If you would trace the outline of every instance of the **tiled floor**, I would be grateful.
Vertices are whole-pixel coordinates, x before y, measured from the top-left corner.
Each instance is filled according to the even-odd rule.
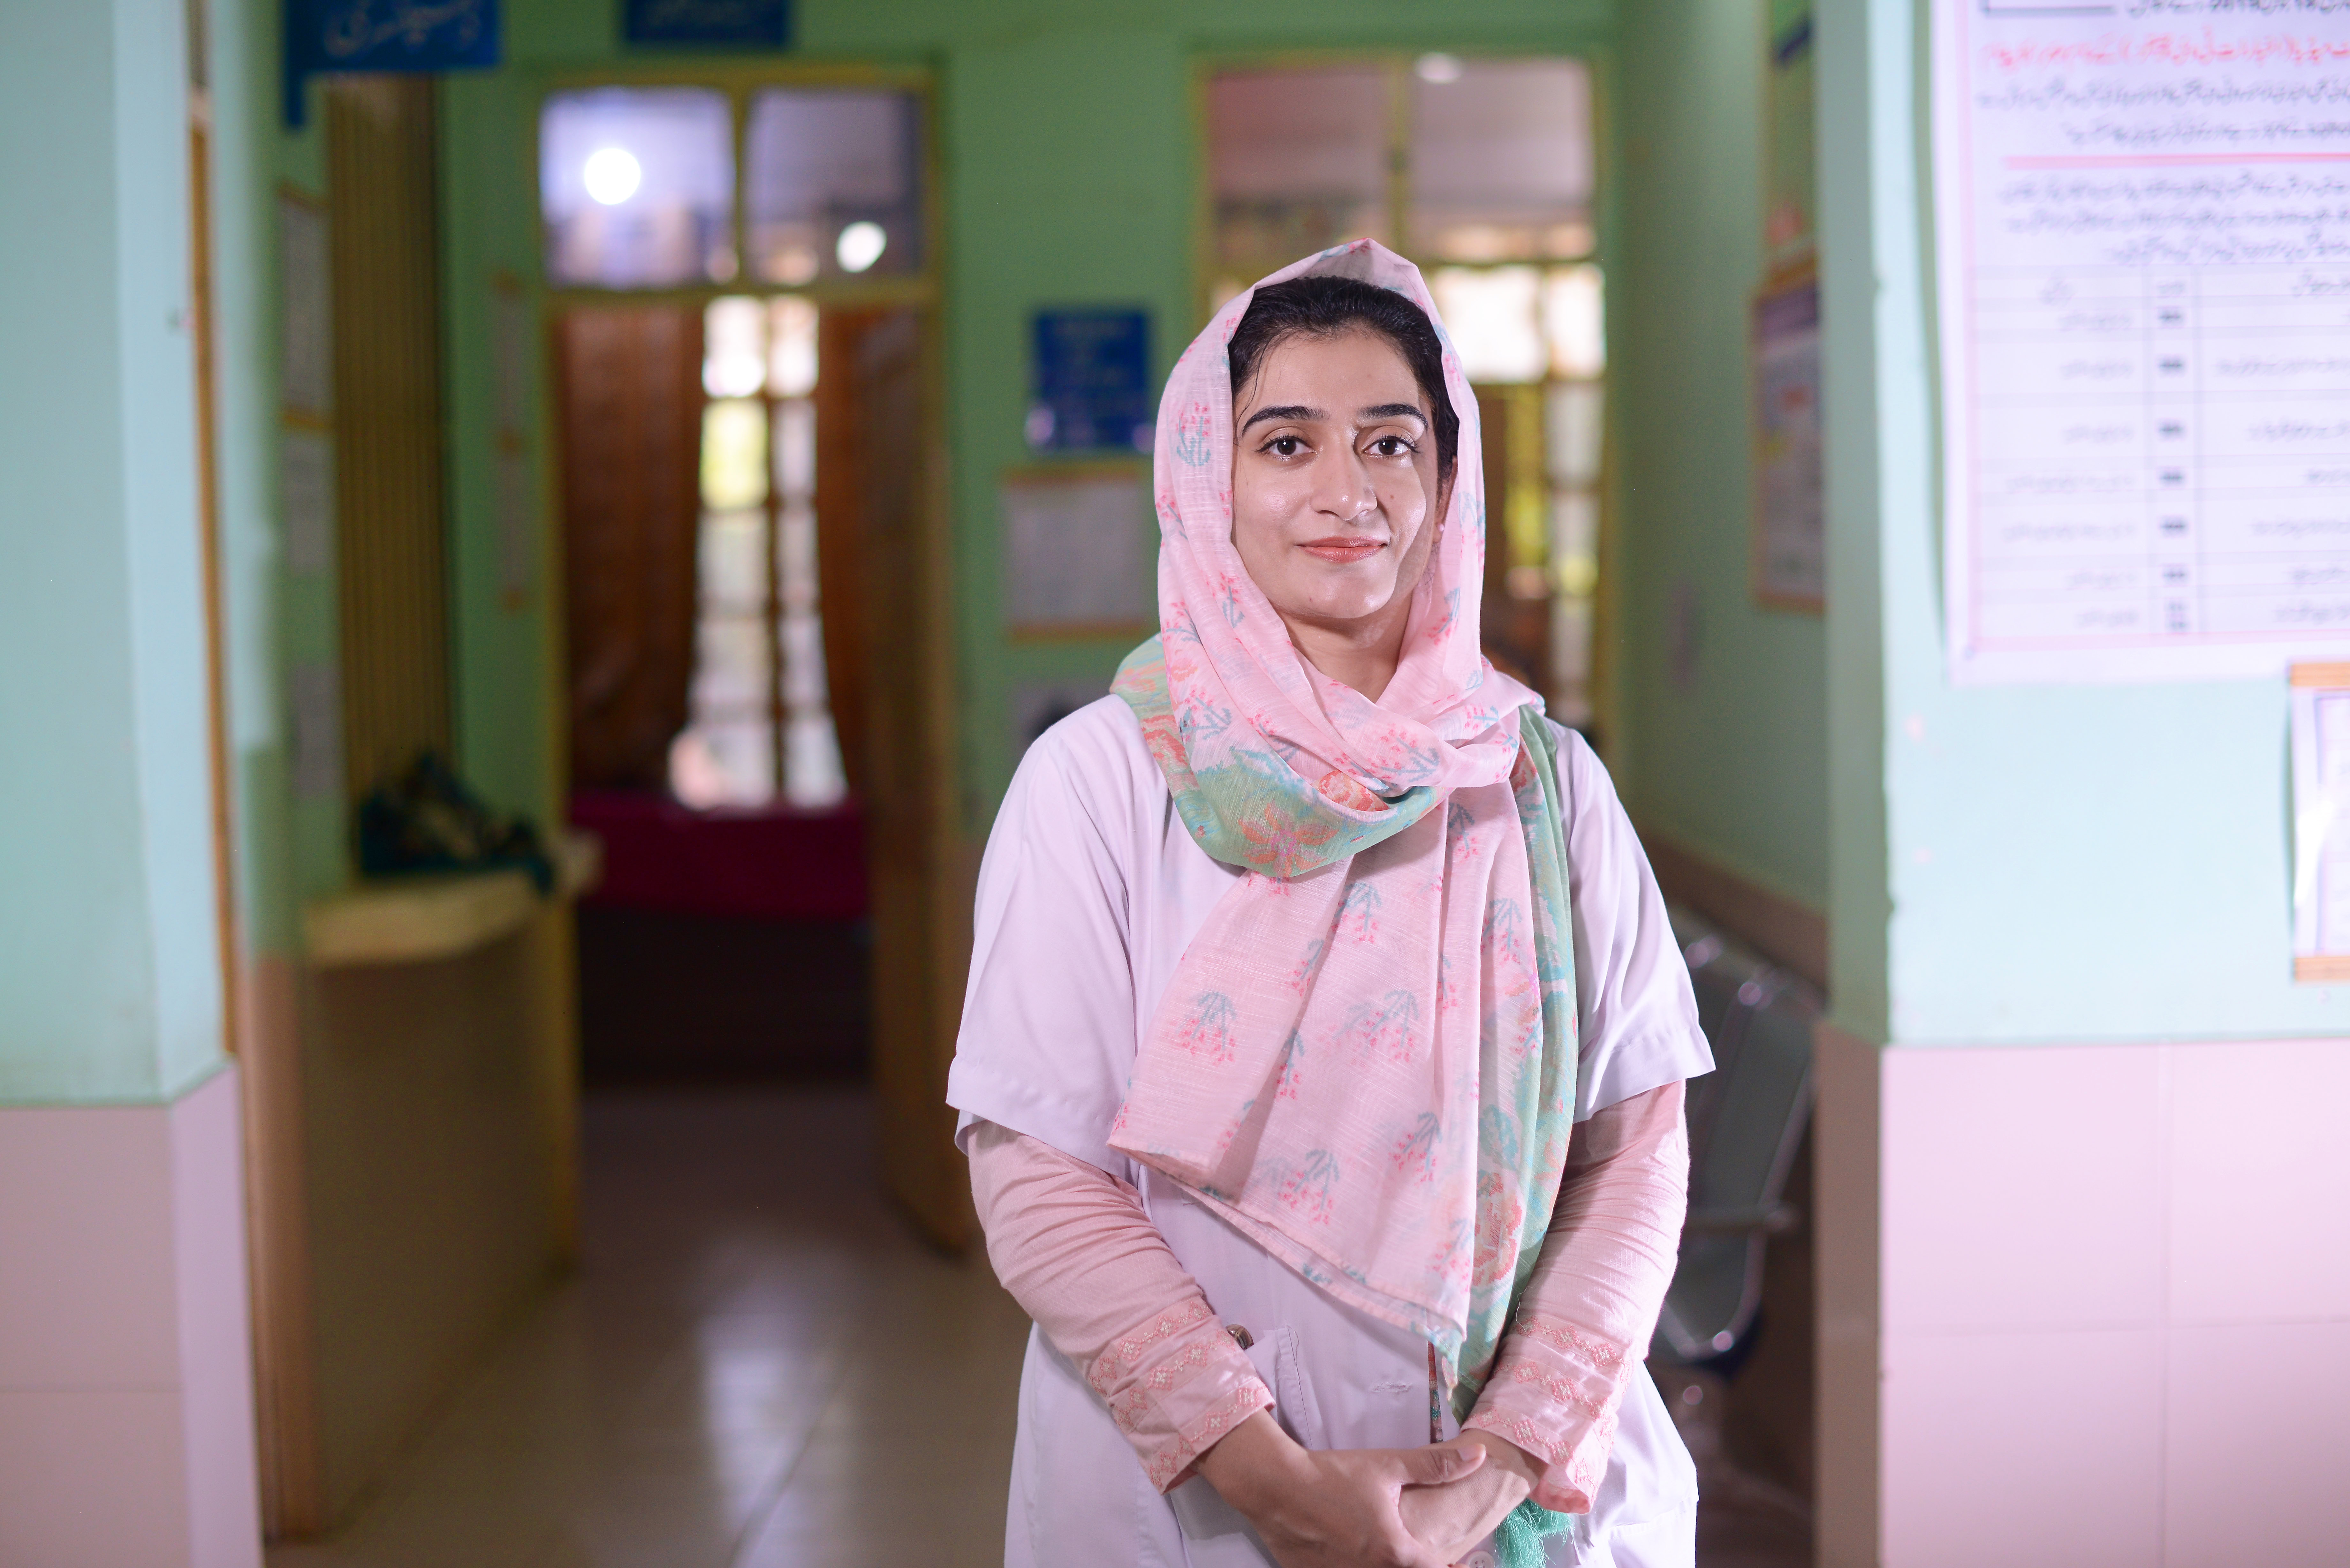
[[[872,1171],[869,1102],[855,1091],[592,1097],[586,1111],[585,1266],[516,1330],[354,1526],[328,1542],[272,1549],[268,1568],[869,1568],[999,1564],[1024,1314],[995,1284],[983,1257],[951,1262],[922,1246],[879,1197]]]
[[[1000,1563],[1019,1355],[1027,1323],[978,1257],[953,1262],[923,1247],[879,1197],[872,1168],[869,1101],[853,1090],[647,1095],[590,1098],[586,1114],[585,1263],[579,1272],[519,1325],[353,1527],[328,1541],[271,1549],[268,1568],[982,1568]],[[1700,1568],[1799,1568],[1809,1562],[1808,1533],[1769,1496],[1748,1496],[1708,1458],[1702,1428],[1690,1431],[1707,1474],[1709,1505],[1700,1531]]]

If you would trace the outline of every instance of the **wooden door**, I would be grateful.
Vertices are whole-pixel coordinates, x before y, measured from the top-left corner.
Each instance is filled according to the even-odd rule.
[[[965,1164],[951,1144],[954,1119],[944,1100],[970,951],[970,914],[975,866],[960,832],[951,667],[951,541],[944,526],[923,317],[911,308],[839,315],[827,326],[821,386],[839,382],[820,462],[836,469],[817,512],[828,656],[839,672],[835,713],[861,715],[840,731],[867,817],[873,934],[873,1063],[885,1175],[890,1191],[935,1241],[960,1248],[974,1232]]]

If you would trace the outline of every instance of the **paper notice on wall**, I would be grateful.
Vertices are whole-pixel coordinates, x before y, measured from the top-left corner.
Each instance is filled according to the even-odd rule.
[[[340,710],[340,681],[338,669],[331,663],[296,664],[288,671],[289,731],[291,742],[290,784],[296,799],[337,799],[343,792],[345,775]]]
[[[280,510],[284,524],[284,556],[287,573],[301,578],[325,576],[332,565],[335,514],[333,446],[330,436],[315,430],[289,427],[280,431]]]
[[[328,213],[323,205],[288,192],[279,199],[280,393],[283,409],[288,417],[323,422],[332,410],[331,294]]]
[[[2291,753],[2293,825],[2293,909],[2295,980],[2306,981],[2350,981],[2350,663],[2303,663],[2293,666],[2290,677]]]
[[[1002,483],[1006,613],[1014,635],[1146,635],[1155,624],[1153,545],[1158,532],[1149,502],[1148,471],[1128,469],[1113,472],[1039,470],[1009,474]]]
[[[535,467],[527,450],[502,440],[496,456],[494,481],[501,605],[511,611],[527,605],[536,583],[539,539]]]
[[[2280,673],[2293,659],[2350,654],[2350,9],[2318,0],[2251,5],[2222,0],[2137,0],[2058,7],[1937,0],[1933,57],[1948,647],[1953,681],[2139,680]]]
[[[1825,601],[1825,532],[1818,288],[1815,280],[1805,277],[1759,295],[1753,308],[1754,487],[1753,588],[1758,600],[1774,607],[1817,610]]]

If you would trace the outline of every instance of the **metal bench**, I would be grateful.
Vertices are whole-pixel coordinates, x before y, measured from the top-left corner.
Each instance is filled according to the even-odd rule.
[[[1687,1108],[1691,1156],[1690,1209],[1676,1270],[1651,1345],[1650,1356],[1689,1367],[1721,1361],[1741,1352],[1753,1328],[1761,1298],[1765,1240],[1798,1220],[1782,1198],[1813,1106],[1813,1027],[1823,1006],[1818,993],[1803,980],[1763,961],[1686,909],[1673,909],[1670,919],[1692,979],[1701,1023],[1717,1064],[1714,1072],[1689,1081]]]

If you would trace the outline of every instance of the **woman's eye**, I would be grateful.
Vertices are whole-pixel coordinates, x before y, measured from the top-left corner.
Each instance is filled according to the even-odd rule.
[[[1399,436],[1381,437],[1373,442],[1372,449],[1375,454],[1384,457],[1393,458],[1409,455],[1413,449],[1409,441]]]
[[[1301,449],[1299,438],[1284,435],[1276,437],[1268,443],[1266,450],[1280,457],[1295,456]]]

